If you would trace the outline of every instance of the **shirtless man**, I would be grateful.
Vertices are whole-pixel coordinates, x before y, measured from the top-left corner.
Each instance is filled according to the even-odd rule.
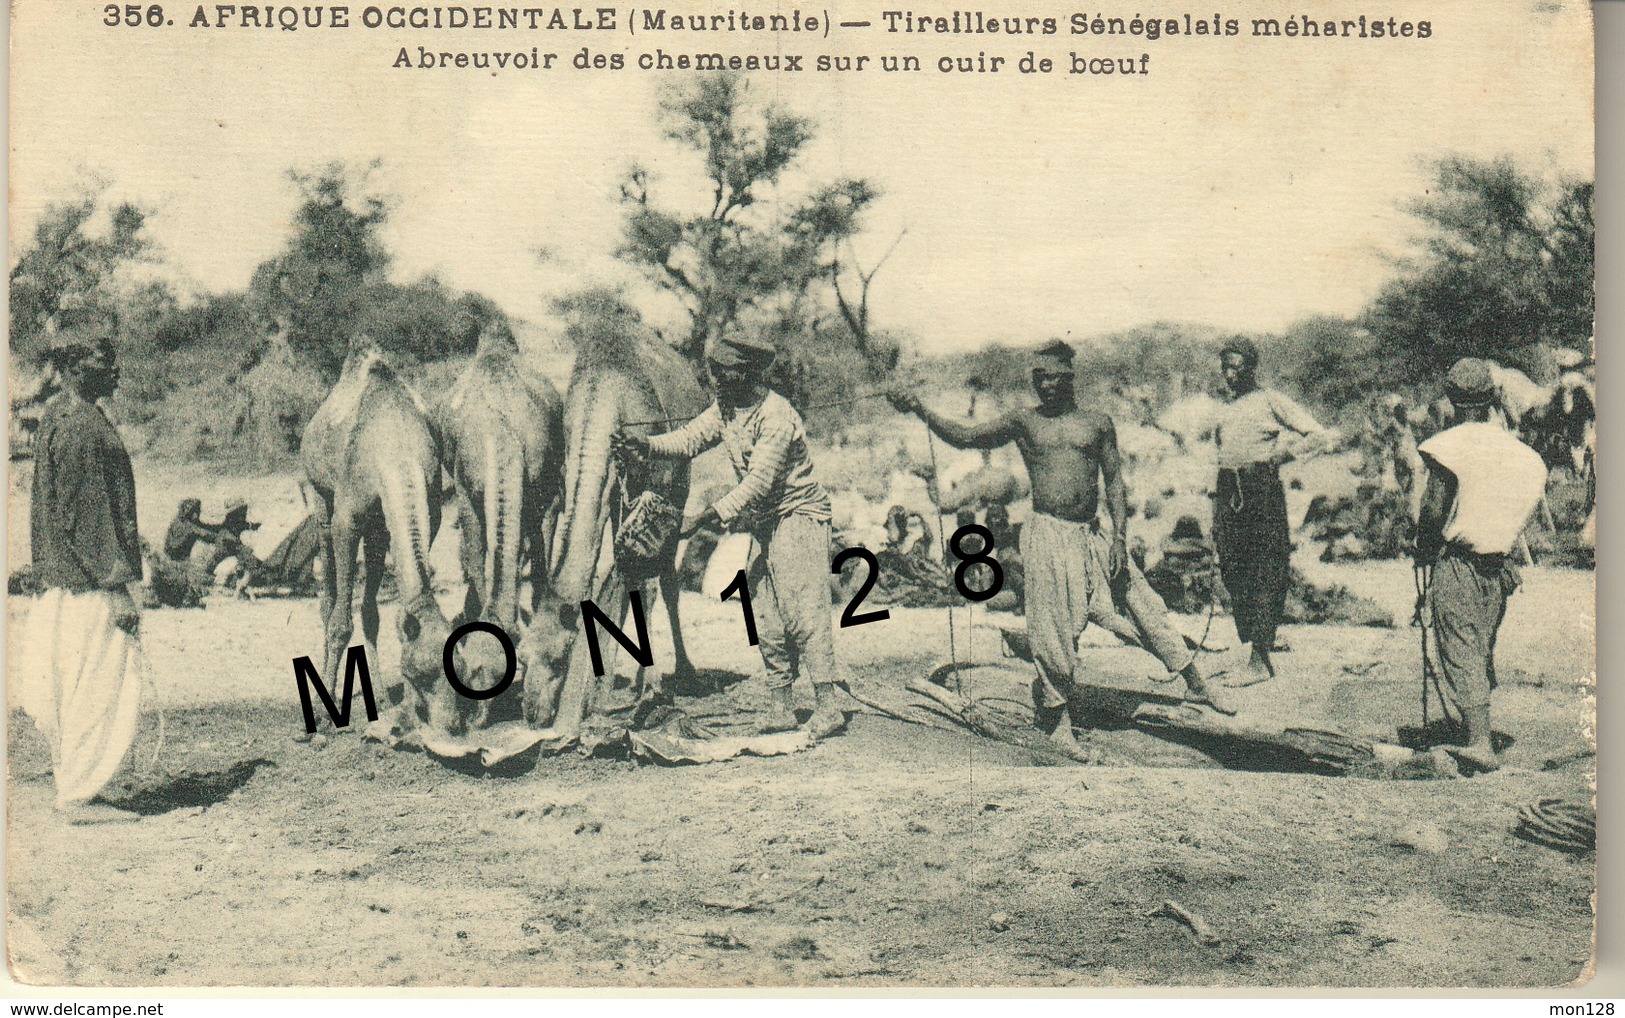
[[[1131,561],[1126,547],[1127,500],[1114,424],[1106,414],[1078,407],[1074,393],[1073,350],[1057,340],[1038,350],[1031,377],[1040,406],[1010,413],[984,424],[960,424],[928,411],[912,393],[898,392],[888,397],[899,411],[917,414],[935,434],[957,448],[993,449],[1014,441],[1021,452],[1032,483],[1033,516],[1023,529],[1021,544],[1026,586],[1026,618],[1038,674],[1034,684],[1035,722],[1060,742],[1073,742],[1069,703],[1076,660],[1075,640],[1091,620],[1100,624],[1116,613],[1115,602],[1126,608],[1144,646],[1187,682],[1187,700],[1233,715],[1205,679],[1180,635],[1169,624],[1166,607]],[[1098,512],[1102,481],[1113,533],[1109,541],[1100,531]]]

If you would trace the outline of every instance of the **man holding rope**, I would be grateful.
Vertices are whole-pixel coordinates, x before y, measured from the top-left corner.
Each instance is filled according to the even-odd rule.
[[[134,482],[129,454],[98,401],[113,394],[119,378],[113,341],[117,326],[111,316],[88,308],[54,334],[50,359],[63,378],[65,388],[47,404],[35,442],[35,461],[30,518],[33,568],[45,592],[32,607],[16,661],[19,701],[50,744],[57,810],[68,823],[83,824],[140,820],[140,815],[92,800],[117,772],[135,740],[141,706],[143,669],[139,632],[140,612],[129,588],[143,579]]]
[[[1449,370],[1445,391],[1460,423],[1431,437],[1418,448],[1428,471],[1417,529],[1415,561],[1424,574],[1431,568],[1431,580],[1426,586],[1442,678],[1439,694],[1462,722],[1462,746],[1450,748],[1454,756],[1484,772],[1499,766],[1491,742],[1490,701],[1496,682],[1493,658],[1496,639],[1510,595],[1520,584],[1520,575],[1509,554],[1545,491],[1546,469],[1539,455],[1490,418],[1497,391],[1487,363],[1464,357]]]
[[[623,431],[613,439],[618,452],[690,459],[720,443],[727,447],[739,483],[698,515],[684,521],[682,532],[687,537],[712,520],[727,529],[751,534],[759,551],[748,571],[751,601],[758,618],[759,649],[765,665],[770,711],[763,732],[788,731],[798,727],[790,693],[797,673],[813,681],[816,706],[806,728],[818,740],[836,734],[846,725],[845,715],[839,710],[829,587],[831,540],[831,505],[827,493],[814,477],[801,416],[783,396],[768,387],[766,379],[776,354],[773,347],[740,337],[717,341],[707,358],[717,398],[702,414],[673,432],[646,437]]]
[[[925,408],[914,394],[899,390],[888,397],[897,410],[918,415],[932,431],[955,448],[993,449],[1014,441],[1021,452],[1032,483],[1033,515],[1023,528],[1021,544],[1026,586],[1026,618],[1038,674],[1034,684],[1035,723],[1062,744],[1075,744],[1069,707],[1076,663],[1076,639],[1089,623],[1116,613],[1115,604],[1126,606],[1144,647],[1187,682],[1186,699],[1231,715],[1236,712],[1209,686],[1182,638],[1167,620],[1167,609],[1129,558],[1126,542],[1127,500],[1114,424],[1107,415],[1078,406],[1074,395],[1073,349],[1059,339],[1036,351],[1031,378],[1040,406],[1013,412],[983,424],[960,424],[946,419]],[[1109,539],[1100,532],[1098,509],[1102,483],[1113,528]]]

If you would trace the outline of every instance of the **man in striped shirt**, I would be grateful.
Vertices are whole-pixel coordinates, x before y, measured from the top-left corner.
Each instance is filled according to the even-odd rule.
[[[712,520],[731,530],[751,534],[758,550],[747,573],[771,705],[765,732],[789,731],[797,726],[791,698],[792,683],[798,674],[812,680],[816,706],[807,728],[818,739],[840,732],[847,720],[837,705],[836,676],[828,578],[831,545],[830,498],[813,476],[802,418],[783,396],[767,387],[766,376],[776,354],[772,347],[737,338],[717,342],[708,359],[717,399],[704,412],[676,431],[645,438],[628,432],[616,435],[616,449],[639,455],[692,458],[720,443],[728,450],[738,484],[697,515],[684,520],[685,537]]]

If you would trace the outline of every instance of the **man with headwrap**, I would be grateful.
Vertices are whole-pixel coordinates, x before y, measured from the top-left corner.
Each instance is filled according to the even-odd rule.
[[[1463,726],[1462,746],[1452,752],[1481,771],[1498,767],[1491,740],[1490,695],[1495,686],[1494,647],[1510,594],[1520,585],[1519,573],[1509,554],[1545,492],[1546,468],[1540,456],[1490,417],[1497,391],[1487,363],[1464,357],[1449,370],[1445,390],[1460,423],[1431,437],[1418,448],[1428,469],[1414,551],[1418,565],[1433,567],[1429,594],[1444,696]]]
[[[201,520],[202,501],[194,497],[182,498],[178,505],[176,514],[167,528],[163,549],[165,557],[172,562],[188,563],[198,542],[213,542],[218,536],[216,529],[203,524]]]
[[[1336,437],[1320,425],[1308,411],[1282,393],[1257,385],[1258,350],[1251,340],[1238,336],[1227,342],[1220,352],[1221,370],[1230,398],[1221,411],[1216,435],[1219,468],[1214,498],[1214,536],[1222,578],[1229,595],[1239,640],[1252,646],[1243,686],[1266,680],[1276,675],[1271,656],[1290,584],[1290,531],[1279,467],[1296,458],[1329,450]]]
[[[117,325],[110,315],[84,309],[62,323],[53,338],[52,361],[64,380],[64,389],[47,404],[36,439],[30,522],[33,570],[44,593],[32,608],[16,662],[19,699],[51,746],[56,808],[73,824],[139,819],[139,815],[91,801],[115,774],[133,745],[140,711],[142,662],[138,632],[140,611],[129,587],[141,580],[142,567],[132,466],[124,444],[97,401],[113,394],[119,378],[113,342]]]
[[[933,432],[957,448],[993,449],[1014,441],[1022,453],[1032,484],[1033,512],[1021,535],[1028,630],[1038,674],[1034,684],[1035,720],[1039,728],[1063,743],[1075,742],[1069,705],[1076,663],[1076,639],[1091,621],[1103,624],[1120,603],[1128,610],[1141,644],[1186,681],[1188,700],[1231,714],[1204,678],[1183,639],[1168,621],[1166,608],[1129,557],[1126,540],[1127,502],[1114,423],[1104,414],[1078,406],[1074,395],[1073,349],[1058,339],[1035,352],[1031,381],[1041,403],[1035,408],[1018,410],[983,424],[960,424],[927,410],[913,393],[895,392],[889,398],[898,410],[918,415]],[[1100,530],[1098,511],[1102,484],[1113,530],[1109,540]]]
[[[847,723],[838,703],[829,581],[831,557],[831,504],[825,489],[814,479],[802,418],[783,396],[768,387],[767,377],[776,353],[771,346],[740,337],[718,341],[707,358],[717,398],[703,413],[676,431],[645,438],[625,431],[615,436],[616,451],[642,455],[691,458],[721,443],[728,449],[738,483],[697,516],[684,520],[683,535],[690,535],[709,523],[752,535],[758,550],[747,574],[771,706],[765,732],[788,731],[798,724],[792,709],[792,683],[798,674],[813,682],[816,706],[806,728],[817,739],[839,732]]]

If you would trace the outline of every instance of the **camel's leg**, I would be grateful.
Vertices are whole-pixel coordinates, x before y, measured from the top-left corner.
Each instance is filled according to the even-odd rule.
[[[332,601],[326,621],[327,675],[336,684],[340,681],[342,661],[353,633],[353,599],[356,561],[359,542],[359,533],[355,519],[347,507],[340,504],[332,521],[330,551]]]
[[[525,531],[529,536],[529,553],[531,589],[529,607],[533,616],[538,612],[546,595],[551,571],[550,552],[561,509],[560,501],[554,497],[540,513],[539,526],[533,527],[527,525]]]
[[[319,589],[319,615],[323,631],[322,672],[318,681],[330,683],[335,690],[339,690],[341,681],[338,669],[347,635],[339,642],[336,654],[333,633],[335,617],[336,589],[335,550],[334,545],[335,533],[331,525],[333,514],[333,493],[316,488],[317,497],[313,510],[321,530],[320,553],[323,557],[322,583]],[[327,733],[335,730],[331,720],[324,712],[317,712],[318,731]],[[300,733],[295,740],[302,742],[308,741],[314,733]]]
[[[675,653],[674,678],[689,679],[696,673],[688,655],[679,620],[679,603],[681,587],[677,564],[674,560],[669,566],[661,571],[659,578],[659,587],[668,617]]]
[[[612,636],[600,631],[598,637],[604,673],[594,677],[590,687],[592,691],[588,703],[589,710],[595,714],[614,702],[613,696],[622,647]],[[629,588],[619,569],[612,569],[607,580],[599,590],[596,602],[607,617],[618,621],[623,631],[636,638],[630,615]],[[583,631],[589,623],[583,618]],[[603,605],[614,606],[605,611]],[[586,642],[584,634],[581,642]]]
[[[384,576],[385,560],[389,545],[388,530],[380,525],[368,528],[362,539],[363,569],[363,595],[360,609],[364,639],[369,661],[379,661],[377,647],[380,630],[380,614],[378,604],[378,592]]]
[[[462,621],[480,619],[483,608],[486,580],[484,568],[485,542],[483,514],[470,498],[460,492],[456,496],[460,536],[459,555],[466,586]]]
[[[680,563],[679,552],[683,550],[683,542],[678,541],[673,548],[668,559],[663,562],[659,578],[662,595],[665,602],[674,645],[675,662],[674,675],[686,677],[694,676],[695,670],[687,652],[679,620],[680,580]],[[687,502],[691,479],[691,465],[684,460],[672,476],[671,499],[679,508]]]
[[[459,711],[457,695],[442,675],[431,680],[431,689],[422,692],[427,702],[428,721],[430,726],[452,734],[461,734],[465,729],[464,722]],[[418,570],[422,592],[433,599],[433,577],[430,573],[427,561],[414,562],[411,549],[398,549],[396,555],[397,580],[407,570]],[[428,517],[426,534],[438,533],[442,519],[441,489],[431,484],[425,484]],[[403,631],[403,648],[406,641]],[[402,622],[407,618],[403,613]]]
[[[318,489],[318,498],[313,511],[316,516],[321,535],[320,552],[323,557],[322,583],[319,592],[319,612],[324,634],[324,638],[335,600],[336,592],[335,552],[331,525],[333,514],[333,498],[331,492],[323,492]],[[327,656],[324,642],[324,658]]]
[[[634,674],[632,691],[635,703],[642,701],[646,695],[654,696],[659,695],[663,688],[658,670],[652,669],[639,664]],[[643,581],[639,587],[639,594],[646,611],[651,603],[656,591],[656,581],[652,578]],[[636,638],[634,621],[631,614],[630,593],[627,598],[623,617],[626,630]]]

